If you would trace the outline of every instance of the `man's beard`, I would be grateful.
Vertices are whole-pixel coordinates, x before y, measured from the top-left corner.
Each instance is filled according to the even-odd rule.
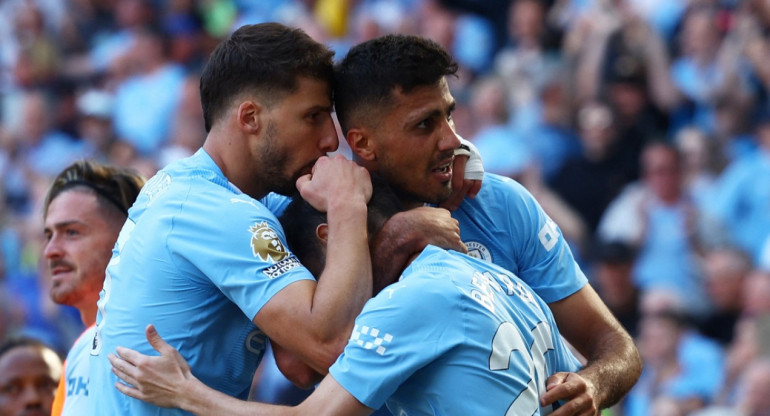
[[[278,132],[275,124],[271,120],[268,124],[266,134],[266,145],[261,156],[262,165],[260,168],[262,172],[262,177],[271,191],[283,195],[290,196],[296,193],[296,181],[299,175],[295,174],[296,178],[286,174],[284,170],[289,159],[289,154],[284,150],[277,146],[278,136]]]

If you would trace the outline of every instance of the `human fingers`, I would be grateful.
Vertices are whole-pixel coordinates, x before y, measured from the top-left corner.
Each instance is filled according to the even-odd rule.
[[[125,382],[134,385],[137,383],[134,373],[136,369],[133,365],[127,362],[114,354],[109,354],[108,359],[112,366],[112,372],[119,378]]]
[[[551,416],[572,416],[595,415],[598,413],[598,408],[594,399],[589,392],[588,384],[586,380],[577,373],[568,373],[562,372],[552,375],[546,382],[546,392],[541,397],[541,406],[547,406],[561,400],[562,404]]]
[[[148,324],[145,331],[146,338],[152,347],[158,352],[162,354],[167,353],[171,350],[176,350],[165,341],[159,334],[153,324]]]
[[[372,188],[369,172],[364,168],[340,155],[330,158],[321,158],[316,163],[314,173],[308,178],[301,178],[297,182],[297,188],[303,198],[315,208],[323,212],[328,212],[330,208],[341,205],[348,206],[359,202],[365,204],[371,198]]]
[[[441,208],[423,207],[419,208],[429,219],[425,233],[429,243],[445,249],[449,249],[465,253],[467,253],[467,248],[462,241],[460,235],[459,223],[456,219],[452,218],[448,210]]]
[[[307,186],[311,179],[311,174],[305,174],[298,178],[295,184],[295,185],[297,189],[301,193],[303,188]]]
[[[470,182],[472,182],[471,186],[467,193],[467,196],[471,198],[475,198],[480,190],[481,190],[482,182],[481,180],[473,180]]]
[[[116,349],[117,356],[123,361],[135,368],[143,355],[137,351],[127,348],[118,346]]]
[[[461,185],[456,188],[454,186],[450,197],[441,203],[440,207],[444,208],[450,211],[456,210],[462,202],[464,198],[468,193],[472,185],[472,181],[463,181]]]
[[[465,172],[466,164],[468,160],[468,156],[462,155],[456,155],[453,160],[452,169],[452,177],[451,181],[453,190],[462,188],[464,184]]]
[[[141,400],[144,400],[144,396],[139,390],[134,387],[125,384],[120,382],[116,382],[115,385],[116,389],[122,393],[130,397]]]

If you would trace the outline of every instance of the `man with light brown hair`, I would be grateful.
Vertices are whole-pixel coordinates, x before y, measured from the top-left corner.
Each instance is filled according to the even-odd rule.
[[[127,213],[144,183],[144,179],[135,172],[82,159],[70,165],[57,176],[48,191],[44,204],[44,224],[45,244],[43,253],[51,280],[50,296],[55,303],[76,307],[80,313],[82,321],[87,328],[75,342],[67,356],[53,407],[53,415],[77,415],[84,414],[88,398],[89,366],[88,349],[93,338],[98,299],[105,277],[105,271],[120,230],[127,217]]]

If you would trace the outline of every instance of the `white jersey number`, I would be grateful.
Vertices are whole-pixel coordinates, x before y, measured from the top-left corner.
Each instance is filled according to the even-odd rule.
[[[554,349],[551,332],[546,322],[540,322],[531,332],[534,339],[532,345],[528,347],[522,335],[517,326],[510,322],[503,322],[498,328],[492,342],[492,351],[489,361],[489,369],[493,371],[503,371],[509,368],[512,353],[517,351],[528,365],[530,380],[526,389],[517,396],[506,412],[506,416],[525,415],[532,415],[536,413],[539,407],[539,399],[540,393],[545,391],[546,370],[545,359],[546,351]],[[550,414],[553,409],[549,406],[541,410],[543,415]]]

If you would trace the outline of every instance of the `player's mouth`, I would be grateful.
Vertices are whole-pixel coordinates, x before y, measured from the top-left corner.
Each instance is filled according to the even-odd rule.
[[[72,267],[62,265],[60,266],[55,266],[50,269],[51,276],[53,285],[56,285],[62,276],[67,274],[73,271]]]
[[[431,170],[431,174],[432,173],[442,182],[451,180],[452,176],[452,165],[453,159],[450,158],[441,164],[437,167]]]

